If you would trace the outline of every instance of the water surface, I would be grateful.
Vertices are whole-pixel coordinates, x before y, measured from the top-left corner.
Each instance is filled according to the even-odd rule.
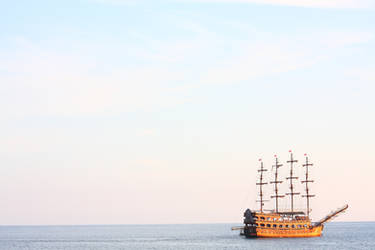
[[[6,250],[37,249],[44,250],[88,249],[92,250],[119,249],[375,249],[375,222],[332,222],[325,226],[322,237],[315,238],[271,239],[247,239],[238,235],[238,231],[230,231],[231,226],[237,226],[233,224],[203,224],[181,225],[103,225],[81,226],[0,226],[0,250]]]

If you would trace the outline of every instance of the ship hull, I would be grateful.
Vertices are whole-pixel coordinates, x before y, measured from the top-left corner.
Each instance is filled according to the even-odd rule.
[[[321,236],[323,228],[323,226],[316,226],[318,227],[314,227],[306,229],[267,229],[252,227],[245,227],[242,234],[248,238],[298,238],[317,237]]]

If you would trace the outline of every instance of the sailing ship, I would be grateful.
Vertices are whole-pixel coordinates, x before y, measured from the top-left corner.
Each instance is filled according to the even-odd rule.
[[[316,196],[310,193],[309,183],[313,182],[309,176],[309,167],[313,165],[305,153],[305,161],[302,165],[305,169],[304,179],[301,182],[305,189],[305,193],[301,196],[306,199],[306,211],[300,211],[295,209],[294,204],[294,197],[302,194],[295,191],[295,183],[298,179],[294,172],[297,160],[293,158],[293,154],[290,150],[290,159],[286,162],[290,164],[289,171],[289,175],[286,179],[290,191],[285,194],[280,194],[279,189],[279,185],[284,182],[279,179],[279,173],[278,169],[283,166],[279,161],[275,154],[275,165],[273,165],[274,172],[272,176],[274,178],[269,183],[265,182],[264,173],[268,170],[264,167],[263,162],[260,158],[259,180],[256,184],[259,188],[259,200],[256,201],[260,204],[259,210],[254,211],[247,209],[244,213],[244,226],[240,227],[233,227],[232,230],[240,230],[240,234],[248,238],[263,237],[267,238],[294,237],[317,237],[321,236],[325,223],[331,220],[339,214],[346,211],[348,204],[332,212],[317,222],[312,222],[310,218],[310,198]],[[264,210],[264,204],[267,200],[264,199],[263,186],[268,184],[273,185],[274,193],[271,198],[275,200],[275,208],[271,210]],[[281,211],[279,207],[279,199],[290,196],[290,209]]]

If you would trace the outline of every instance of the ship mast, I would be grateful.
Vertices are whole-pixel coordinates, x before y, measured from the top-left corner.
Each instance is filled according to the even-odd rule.
[[[282,166],[282,164],[279,164],[277,156],[275,154],[275,165],[272,166],[275,167],[274,180],[275,181],[271,181],[270,184],[274,184],[274,187],[275,195],[272,195],[271,198],[275,198],[275,209],[276,213],[278,213],[278,199],[281,198],[286,197],[283,195],[279,195],[278,192],[278,184],[282,183],[282,181],[278,181],[278,168]]]
[[[295,212],[294,211],[293,203],[294,197],[295,195],[299,195],[301,193],[294,192],[293,179],[298,179],[298,177],[294,176],[293,175],[293,163],[299,162],[298,161],[293,159],[293,154],[291,150],[290,151],[290,160],[286,162],[289,163],[290,163],[290,173],[289,177],[285,178],[288,180],[289,178],[290,182],[290,193],[286,193],[286,195],[290,195],[291,199],[291,213]]]
[[[301,181],[301,183],[305,183],[305,188],[306,194],[304,195],[302,195],[302,197],[306,197],[307,215],[309,217],[310,210],[309,203],[309,198],[311,198],[315,196],[310,194],[309,191],[308,183],[310,182],[310,183],[314,182],[313,180],[309,180],[309,166],[313,166],[313,164],[311,163],[309,163],[307,155],[305,153],[306,159],[305,165],[304,163],[302,166],[307,168],[304,169],[306,170],[305,175],[305,180]]]
[[[258,160],[261,162],[261,166],[259,170],[258,168],[258,172],[260,173],[260,181],[255,185],[259,185],[259,192],[260,200],[257,200],[257,202],[260,202],[260,212],[263,213],[263,208],[264,202],[267,200],[263,200],[263,190],[262,186],[267,184],[267,182],[263,182],[263,172],[267,171],[268,170],[263,167],[263,163],[261,159]]]

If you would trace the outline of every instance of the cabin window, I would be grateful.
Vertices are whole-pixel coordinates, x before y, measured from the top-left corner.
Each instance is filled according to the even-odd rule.
[[[277,228],[277,225],[275,224],[273,224],[273,228]]]
[[[280,223],[279,228],[283,228],[283,225],[281,224]]]
[[[258,220],[259,219],[258,216],[253,217],[256,219],[254,220]]]
[[[265,218],[264,217],[260,217],[261,220],[265,220]]]
[[[303,226],[299,224],[298,227],[299,228],[301,228]]]
[[[305,224],[304,227],[307,228],[307,224]]]
[[[295,225],[293,225],[290,227],[295,228]]]
[[[288,223],[287,225],[285,225],[286,228],[290,228],[289,227]]]
[[[272,226],[270,224],[266,224],[268,225],[266,226],[270,228]]]
[[[264,224],[260,224],[261,227],[264,227],[266,225]]]

